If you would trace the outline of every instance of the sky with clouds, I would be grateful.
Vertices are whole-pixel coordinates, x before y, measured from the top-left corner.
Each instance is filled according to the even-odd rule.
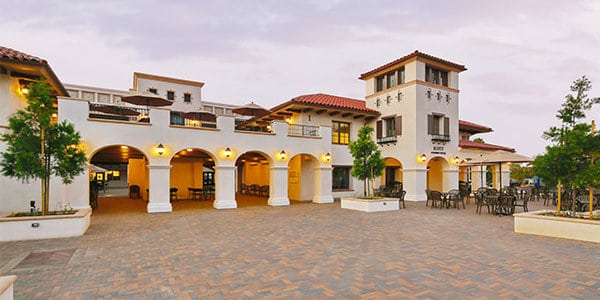
[[[47,59],[62,82],[125,90],[132,87],[133,71],[205,82],[203,100],[243,105],[251,100],[268,108],[302,94],[325,93],[360,99],[365,97],[365,83],[357,78],[360,74],[417,50],[463,65],[469,69],[460,76],[460,119],[492,127],[494,132],[478,136],[487,142],[516,148],[518,152],[529,155],[542,153],[547,142],[541,138],[543,130],[559,124],[555,116],[573,81],[585,75],[592,81],[591,96],[600,97],[600,1],[571,0],[473,1],[468,0],[399,1],[319,0],[289,1],[145,1],[139,0],[65,1],[1,0],[0,5],[0,45]],[[600,121],[600,109],[594,109],[587,117]]]

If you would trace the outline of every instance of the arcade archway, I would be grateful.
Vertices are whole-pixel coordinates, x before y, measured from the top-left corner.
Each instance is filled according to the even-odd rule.
[[[270,194],[270,169],[271,163],[270,159],[266,154],[256,151],[249,151],[242,154],[237,158],[235,163],[236,169],[236,181],[235,185],[236,195],[236,200],[238,207],[257,205],[267,205]]]
[[[121,211],[126,210],[144,212],[146,208],[146,201],[140,201],[144,199],[147,200],[147,195],[145,192],[149,185],[149,173],[147,168],[148,160],[145,154],[140,150],[134,147],[127,145],[111,145],[100,148],[91,156],[89,177],[90,179],[90,203],[97,213]]]

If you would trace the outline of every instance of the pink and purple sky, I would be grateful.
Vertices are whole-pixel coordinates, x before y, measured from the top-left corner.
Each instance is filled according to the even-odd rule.
[[[592,82],[591,96],[600,96],[600,1],[573,0],[569,1],[378,1],[313,0],[299,1],[135,1],[115,0],[93,1],[63,1],[3,0],[0,4],[0,44],[47,59],[62,82],[126,90],[132,87],[132,79],[134,71],[205,82],[203,100],[237,105],[253,101],[265,107],[271,107],[299,95],[314,93],[326,93],[364,100],[365,83],[357,78],[363,73],[416,50],[467,66],[460,79],[460,118],[494,128],[494,132],[478,136],[487,142],[516,148],[518,152],[531,156],[542,153],[547,142],[541,138],[542,132],[558,122],[555,116],[572,82],[585,74]],[[600,109],[594,109],[587,118],[600,121]]]

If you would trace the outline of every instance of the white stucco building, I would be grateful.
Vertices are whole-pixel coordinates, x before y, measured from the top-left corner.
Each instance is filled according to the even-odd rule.
[[[243,117],[233,112],[238,105],[203,101],[201,82],[134,72],[132,88],[128,91],[61,83],[44,60],[8,48],[0,47],[0,129],[6,132],[8,115],[25,106],[25,99],[20,90],[27,81],[42,76],[51,83],[57,96],[57,121],[68,120],[80,133],[90,163],[115,170],[112,177],[125,187],[138,186],[150,213],[173,211],[170,200],[174,188],[182,199],[190,196],[198,189],[214,191],[214,208],[237,208],[238,194],[253,193],[268,198],[267,203],[273,206],[289,205],[292,201],[333,202],[334,198],[363,193],[363,183],[350,176],[352,161],[347,144],[356,138],[359,129],[366,125],[376,128],[375,136],[386,162],[386,171],[377,183],[383,185],[401,182],[407,192],[406,201],[426,201],[425,189],[447,190],[458,187],[460,181],[473,181],[476,188],[478,175],[467,175],[467,170],[458,166],[460,160],[505,147],[470,142],[470,135],[492,131],[487,127],[459,120],[459,73],[467,69],[461,65],[428,55],[417,51],[360,75],[366,86],[365,100],[322,94],[297,96],[254,117]],[[87,172],[77,177],[71,186],[52,183],[50,208],[67,201],[75,208],[89,206],[89,182],[92,174]],[[0,176],[1,189],[23,197],[7,197],[3,191],[0,212],[27,210],[29,201],[38,199],[39,191],[37,183],[23,184],[13,179]],[[173,102],[168,106],[158,107],[129,104],[121,99],[134,92],[150,92]],[[0,152],[7,146],[0,141]]]

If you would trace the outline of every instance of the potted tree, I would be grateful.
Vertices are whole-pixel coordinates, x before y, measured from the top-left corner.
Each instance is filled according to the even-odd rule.
[[[587,92],[592,89],[590,82],[585,76],[573,82],[571,89],[576,94],[567,96],[556,116],[562,122],[560,127],[553,126],[543,134],[544,138],[552,142],[544,154],[537,156],[533,162],[534,173],[542,178],[543,182],[551,186],[557,186],[559,201],[556,211],[540,211],[515,215],[515,232],[531,233],[600,242],[600,217],[590,204],[588,214],[576,212],[576,191],[595,186],[600,186],[600,162],[597,158],[600,153],[600,136],[594,133],[593,125],[589,125],[580,121],[585,118],[585,112],[592,108],[594,104],[600,103],[600,98],[589,98]],[[565,211],[561,211],[561,201],[570,203]]]
[[[78,212],[71,209],[69,204],[65,203],[56,211],[49,211],[50,180],[51,176],[59,176],[64,184],[70,184],[75,177],[83,172],[86,159],[84,151],[80,147],[80,136],[71,123],[54,121],[54,99],[50,85],[42,79],[28,85],[27,106],[9,117],[8,133],[3,134],[1,138],[7,145],[6,150],[1,153],[0,170],[3,175],[27,182],[38,178],[41,183],[41,211],[34,209],[24,212],[19,212],[0,218],[0,230],[4,239],[20,239],[18,235],[23,234],[23,239],[34,238],[41,234],[38,238],[53,237],[61,233],[53,232],[48,236],[43,233],[46,229],[53,231],[65,229],[51,226],[42,226],[41,220],[47,215],[52,220],[69,215],[73,217],[88,217],[82,223],[86,230],[89,225],[89,209]],[[32,224],[26,228],[34,228],[33,231],[20,229],[16,223],[21,220]],[[69,227],[64,221],[61,227]]]
[[[342,198],[341,203],[342,208],[352,209],[370,212],[378,211],[399,210],[399,203],[398,199],[374,197],[373,188],[373,180],[381,175],[385,167],[385,164],[377,145],[372,139],[371,135],[373,131],[373,127],[363,126],[359,131],[357,140],[353,141],[349,144],[349,149],[353,159],[352,176],[357,178],[363,181],[364,191],[362,197]]]

